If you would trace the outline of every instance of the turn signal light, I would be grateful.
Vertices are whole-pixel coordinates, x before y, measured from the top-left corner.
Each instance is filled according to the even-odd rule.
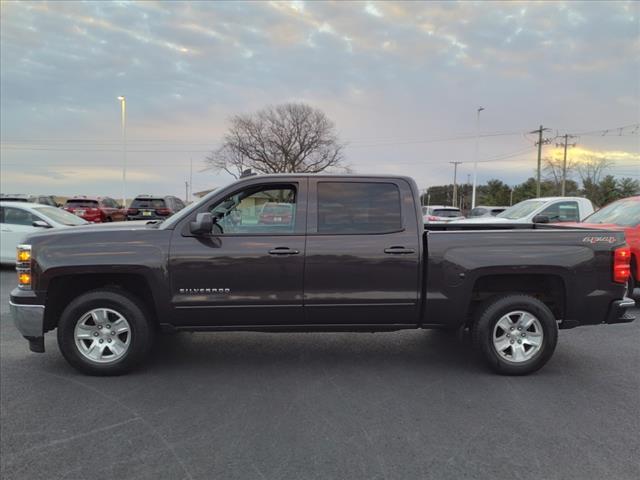
[[[22,263],[29,262],[31,259],[31,252],[30,250],[22,249],[18,249],[17,252],[17,261],[18,263]]]
[[[19,286],[24,287],[30,287],[31,285],[31,277],[30,273],[24,272],[19,272],[18,275],[18,280]]]
[[[614,252],[613,273],[613,281],[617,283],[626,283],[630,275],[631,263],[630,265],[631,255],[630,248],[628,247],[617,248]]]

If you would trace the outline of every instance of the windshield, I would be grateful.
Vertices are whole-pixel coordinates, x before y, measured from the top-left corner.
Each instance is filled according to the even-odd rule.
[[[514,220],[523,218],[530,214],[546,203],[546,201],[542,200],[526,200],[515,205],[496,215],[496,217],[509,219]]]
[[[152,208],[154,209],[165,208],[165,200],[161,198],[136,198],[131,202],[130,208]]]
[[[604,224],[613,224],[626,227],[634,227],[640,225],[640,200],[621,200],[608,205],[588,217],[584,221],[585,223]]]
[[[94,200],[78,199],[67,200],[65,206],[74,208],[76,207],[97,208],[98,206],[98,202]]]
[[[83,225],[89,223],[78,216],[57,208],[51,207],[36,207],[33,209],[46,218],[51,220],[57,223],[70,226]]]
[[[432,211],[432,215],[440,217],[451,218],[460,216],[460,212],[459,210],[451,209],[433,209]]]

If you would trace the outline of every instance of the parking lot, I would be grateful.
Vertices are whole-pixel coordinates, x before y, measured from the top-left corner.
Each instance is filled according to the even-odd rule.
[[[582,328],[562,332],[555,356],[543,370],[529,377],[500,377],[488,372],[470,352],[469,344],[438,332],[420,331],[367,334],[260,334],[256,333],[184,334],[162,337],[150,363],[126,377],[91,378],[74,372],[61,357],[52,334],[47,335],[45,354],[32,354],[12,324],[7,296],[16,283],[12,269],[1,270],[0,374],[1,416],[1,478],[6,479],[160,478],[317,479],[509,478],[528,479],[635,479],[639,478],[640,418],[640,323]]]

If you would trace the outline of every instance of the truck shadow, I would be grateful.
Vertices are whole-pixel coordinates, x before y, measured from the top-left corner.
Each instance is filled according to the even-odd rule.
[[[195,369],[216,370],[228,368],[233,369],[275,367],[321,367],[329,369],[340,367],[361,366],[371,369],[394,366],[412,366],[429,369],[465,370],[472,372],[485,369],[473,351],[469,339],[438,331],[408,330],[409,331],[377,333],[252,333],[244,332],[222,333],[181,333],[158,336],[148,365],[149,369],[191,370]]]

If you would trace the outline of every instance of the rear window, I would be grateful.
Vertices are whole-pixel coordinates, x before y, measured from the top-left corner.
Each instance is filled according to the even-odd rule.
[[[434,209],[432,215],[440,217],[450,218],[457,217],[461,215],[459,210],[447,209]]]
[[[485,215],[487,213],[487,209],[478,207],[477,207],[473,209],[472,209],[469,215],[471,217],[477,217]],[[492,210],[492,214],[495,215],[493,212]]]
[[[402,226],[400,194],[398,187],[394,184],[388,183],[343,182],[319,182],[318,187],[318,233],[337,234],[357,234],[388,233],[401,230]]]
[[[131,203],[130,207],[135,208],[151,208],[155,209],[160,208],[165,208],[166,204],[164,198],[136,198]]]
[[[290,204],[278,205],[266,204],[262,211],[263,214],[272,215],[287,215],[291,214],[292,210],[292,206]]]
[[[67,200],[65,206],[70,207],[81,207],[94,208],[98,208],[98,202],[94,200],[78,199],[69,199],[71,200]]]

